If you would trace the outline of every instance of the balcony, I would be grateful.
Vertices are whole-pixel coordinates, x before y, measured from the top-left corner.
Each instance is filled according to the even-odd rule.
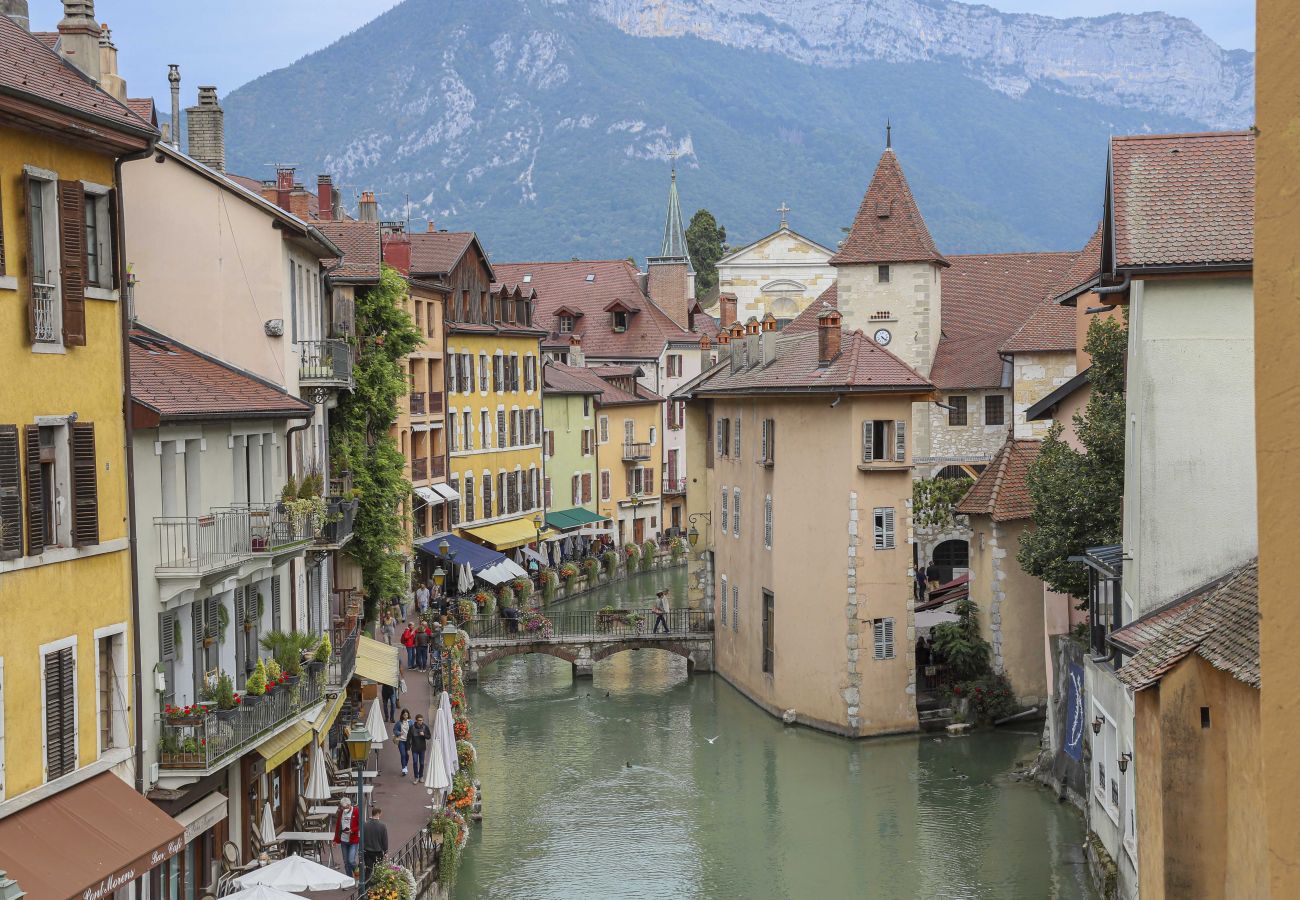
[[[327,502],[327,511],[326,520],[316,539],[317,546],[330,549],[338,549],[345,545],[352,537],[359,500],[340,497],[328,497]]]
[[[336,627],[333,637],[334,647],[327,674],[327,683],[332,691],[341,691],[350,681],[355,670],[358,637],[361,627],[358,623],[353,625],[351,631],[344,635],[341,625]]]
[[[300,355],[299,382],[305,386],[350,388],[352,384],[352,352],[346,341],[334,339],[313,341],[303,340],[297,342]]]
[[[277,553],[311,541],[320,530],[321,525],[311,515],[296,519],[285,512],[279,503],[251,503],[230,508],[235,511],[246,510],[249,517],[250,527],[250,550],[256,555]]]
[[[429,479],[429,470],[428,461],[425,457],[416,458],[411,460],[412,481],[423,481]]]
[[[421,416],[427,414],[426,403],[426,392],[410,392],[409,399],[410,414],[413,416]]]
[[[32,297],[34,340],[38,343],[60,343],[61,337],[57,324],[55,301],[55,286],[51,284],[32,282]]]
[[[293,686],[283,685],[253,703],[226,711],[207,710],[187,718],[160,716],[160,765],[162,769],[210,771],[238,758],[270,737],[324,698],[325,677],[318,679],[308,668]],[[355,661],[355,642],[352,651]]]
[[[445,458],[442,455],[433,457],[430,461],[429,470],[429,477],[433,479],[443,478],[446,474]]]
[[[647,442],[645,443],[625,443],[623,446],[623,461],[645,461],[651,459],[651,444]]]
[[[666,473],[662,479],[661,486],[661,491],[664,496],[677,495],[684,495],[687,491],[687,479],[684,477],[679,477],[672,473]]]
[[[159,543],[159,552],[156,573],[160,576],[171,575],[200,576],[235,566],[252,556],[249,510],[215,510],[206,516],[157,517],[154,521]]]

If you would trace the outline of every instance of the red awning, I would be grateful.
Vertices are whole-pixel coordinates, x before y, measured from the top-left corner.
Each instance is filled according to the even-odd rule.
[[[30,898],[103,900],[179,852],[184,846],[182,826],[112,773],[100,774],[0,820],[0,867]]]

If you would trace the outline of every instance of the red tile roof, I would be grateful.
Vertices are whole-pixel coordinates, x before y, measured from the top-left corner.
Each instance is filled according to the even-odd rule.
[[[409,235],[411,243],[411,272],[415,275],[439,275],[449,273],[465,253],[477,239],[474,232],[414,232]]]
[[[1002,353],[1008,354],[1053,351],[1075,351],[1077,342],[1077,333],[1075,308],[1057,303],[1053,297],[1041,302],[1025,322],[1000,348]]]
[[[1191,653],[1196,653],[1213,666],[1254,687],[1260,687],[1258,580],[1258,562],[1257,558],[1225,576],[1199,588],[1191,594],[1140,618],[1110,634],[1110,640],[1132,655],[1115,674],[1121,681],[1136,691],[1157,684],[1163,676]]]
[[[331,272],[332,277],[344,279],[378,279],[380,275],[380,235],[378,222],[344,221],[319,221],[315,223],[323,234],[344,251],[343,265]],[[339,260],[322,260],[331,267]]]
[[[227,172],[225,176],[247,190],[261,197],[265,186],[263,182],[257,179],[251,177]]]
[[[1011,439],[1004,444],[956,507],[956,512],[963,515],[987,515],[995,522],[1025,519],[1032,517],[1033,508],[1027,485],[1027,475],[1041,448],[1041,441]]]
[[[764,365],[761,351],[752,355],[749,365],[733,373],[729,347],[743,347],[743,341],[720,348],[718,364],[679,391],[684,395],[726,393],[740,394],[806,392],[905,392],[929,394],[931,386],[921,375],[859,331],[841,331],[841,353],[826,367],[819,366],[819,337],[817,333],[804,331],[791,334],[784,332],[767,332],[762,339],[773,337],[777,340],[776,356],[771,363]]]
[[[1095,283],[1100,272],[1102,243],[1103,239],[1103,224],[1099,223],[1097,228],[1083,249],[1078,255],[1055,289],[1053,299],[1060,302],[1076,296]]]
[[[126,103],[129,109],[141,119],[156,128],[158,123],[155,105],[152,98],[127,98]]]
[[[293,418],[310,415],[312,406],[251,374],[210,357],[147,328],[137,327],[132,330],[130,341],[131,394],[133,402],[154,411],[164,420],[190,420],[212,418]]]
[[[1107,205],[1108,271],[1136,268],[1222,264],[1247,266],[1253,261],[1255,138],[1252,132],[1218,132],[1197,134],[1124,136],[1111,138],[1109,195]]]
[[[556,313],[561,307],[584,313],[574,321],[574,333],[581,335],[584,355],[589,358],[657,359],[668,340],[690,340],[693,334],[682,329],[642,291],[638,270],[625,259],[557,262],[501,263],[495,267],[500,284],[535,289],[537,297],[535,323],[553,333],[560,331]],[[620,332],[613,331],[611,314],[605,310],[615,301],[637,311],[629,316],[627,330]]]
[[[1003,386],[1003,362],[998,354],[1001,347],[1027,320],[1075,261],[1076,252],[1041,252],[968,255],[950,257],[951,267],[941,277],[942,303],[942,332],[929,379],[940,389],[977,389]]]
[[[544,389],[564,393],[598,393],[597,406],[629,405],[643,403],[663,403],[663,397],[639,384],[635,385],[635,394],[626,391],[601,377],[601,369],[575,367],[556,362],[548,362],[544,368]],[[610,376],[624,373],[612,371],[617,367],[604,367]]]
[[[22,28],[6,16],[0,15],[0,92],[20,98],[33,98],[42,103],[57,105],[71,115],[90,119],[143,136],[153,132],[154,128],[125,105],[103,90],[84,74],[52,49],[46,41]]]
[[[832,283],[807,307],[785,326],[781,333],[790,334],[813,330],[817,329],[817,316],[827,308],[836,308],[838,304],[837,297],[837,283]]]
[[[896,155],[892,149],[886,149],[882,155],[849,233],[839,250],[829,261],[833,265],[860,263],[930,261],[945,265],[946,261],[937,249],[913,197]]]

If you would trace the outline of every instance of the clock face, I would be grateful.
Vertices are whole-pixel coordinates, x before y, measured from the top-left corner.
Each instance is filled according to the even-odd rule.
[[[874,335],[875,342],[882,346],[887,346],[890,342],[892,338],[891,334],[887,329],[881,328],[876,331]]]

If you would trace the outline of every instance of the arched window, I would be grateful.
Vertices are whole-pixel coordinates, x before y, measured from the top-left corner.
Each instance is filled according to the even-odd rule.
[[[969,549],[968,544],[965,540],[953,539],[942,542],[935,547],[932,558],[935,565],[950,568],[967,568],[969,564]]]

